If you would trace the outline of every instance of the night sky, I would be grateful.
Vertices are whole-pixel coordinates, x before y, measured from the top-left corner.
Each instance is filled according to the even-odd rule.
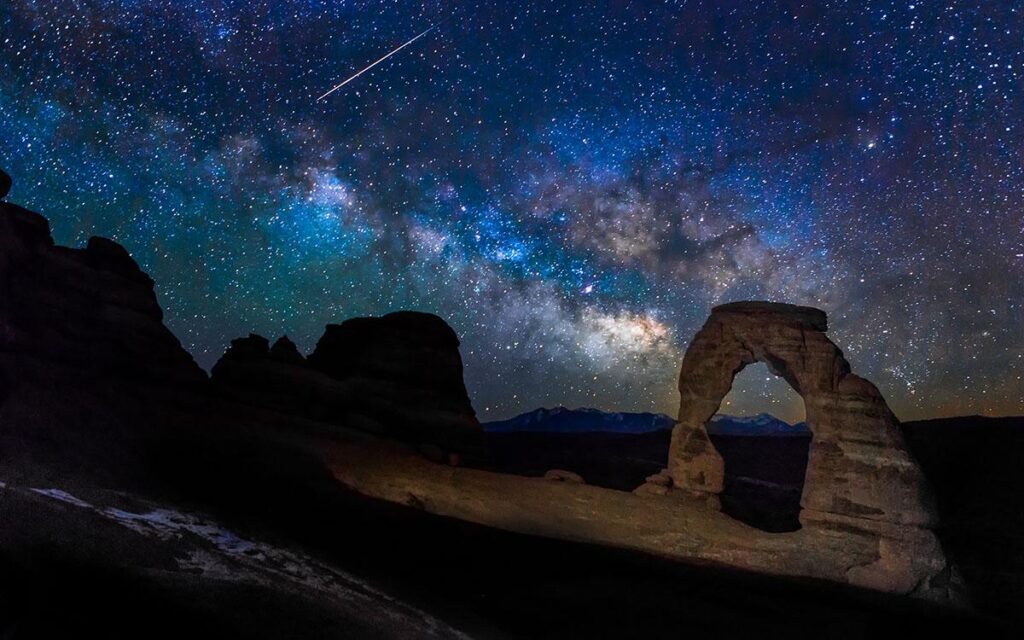
[[[92,234],[123,243],[155,280],[167,323],[202,366],[210,368],[232,338],[254,331],[272,338],[285,332],[309,351],[327,322],[402,309],[433,311],[449,321],[462,338],[467,386],[483,421],[553,404],[676,413],[675,382],[683,350],[714,304],[745,298],[815,305],[829,312],[833,337],[858,372],[878,384],[901,419],[972,413],[1024,414],[1024,2],[752,2],[294,2],[154,0],[6,0],[0,7],[0,163],[15,179],[10,199],[49,216],[57,242],[79,246]],[[803,410],[796,395],[765,397],[785,387],[761,366],[743,372],[725,410],[738,414],[769,410],[792,420]],[[316,97],[426,29],[437,28],[322,101]]]

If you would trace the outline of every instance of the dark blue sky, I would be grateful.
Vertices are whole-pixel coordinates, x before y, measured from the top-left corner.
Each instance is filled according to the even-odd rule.
[[[900,417],[1024,411],[1024,4],[1013,2],[468,2],[11,1],[0,7],[0,163],[16,178],[12,199],[49,215],[58,241],[77,245],[95,233],[121,241],[156,280],[168,323],[203,366],[212,366],[231,338],[253,331],[273,337],[285,332],[310,349],[327,322],[406,307],[445,316],[462,337],[468,387],[484,420],[550,404],[675,412],[677,366],[686,345],[713,305],[736,299],[764,298],[819,306],[830,313],[835,338],[859,372],[878,383]],[[735,414],[769,409],[796,418],[800,401],[767,404],[780,384],[755,373],[742,376],[727,408]],[[323,101],[316,97],[433,24],[436,29]]]

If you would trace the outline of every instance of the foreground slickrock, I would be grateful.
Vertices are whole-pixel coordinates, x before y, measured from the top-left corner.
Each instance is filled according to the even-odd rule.
[[[807,526],[796,532],[782,534],[759,531],[674,491],[661,494],[640,491],[640,495],[581,484],[511,476],[487,471],[434,464],[399,447],[346,443],[332,448],[332,474],[345,486],[360,493],[437,514],[526,534],[586,542],[649,552],[659,556],[711,563],[776,575],[814,578],[947,602],[963,597],[952,582],[937,540],[925,530],[917,539],[892,539],[834,528]]]

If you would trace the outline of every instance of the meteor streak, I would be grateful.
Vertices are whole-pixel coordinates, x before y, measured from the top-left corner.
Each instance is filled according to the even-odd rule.
[[[317,101],[322,100],[368,71],[425,35],[436,28],[437,25],[434,25],[388,53],[382,57],[350,77],[338,84],[322,95],[317,98]]]

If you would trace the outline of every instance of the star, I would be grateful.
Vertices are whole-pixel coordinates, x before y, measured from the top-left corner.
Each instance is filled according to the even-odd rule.
[[[15,178],[11,199],[49,216],[57,242],[79,246],[92,234],[122,242],[156,282],[168,325],[203,367],[212,367],[231,339],[254,331],[271,337],[286,333],[308,352],[329,322],[407,308],[439,313],[458,331],[471,400],[493,420],[552,404],[676,414],[678,365],[689,341],[717,303],[766,298],[821,307],[830,315],[830,335],[903,419],[972,413],[1021,414],[1024,172],[1018,159],[1024,138],[1020,77],[1024,15],[1009,3],[972,1],[956,6],[886,1],[864,8],[816,2],[784,16],[766,2],[738,8],[720,3],[467,3],[451,18],[432,5],[306,2],[275,11],[254,3],[167,2],[157,12],[129,0],[97,3],[16,2],[4,4],[0,88],[0,137],[7,142],[0,166]],[[772,375],[750,368],[733,386],[730,412],[802,411]]]

